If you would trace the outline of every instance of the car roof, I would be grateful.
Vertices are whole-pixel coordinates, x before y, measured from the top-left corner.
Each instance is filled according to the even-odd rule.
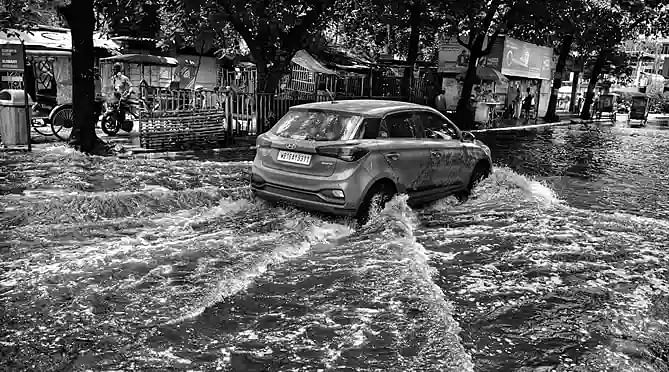
[[[407,102],[384,100],[370,100],[344,100],[310,103],[292,106],[290,110],[318,110],[344,112],[363,116],[380,117],[391,112],[407,110],[424,110],[435,111],[427,106]]]

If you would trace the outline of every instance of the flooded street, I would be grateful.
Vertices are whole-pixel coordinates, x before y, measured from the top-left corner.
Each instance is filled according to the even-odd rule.
[[[0,370],[60,371],[71,370],[315,371],[319,370],[460,371],[669,371],[669,130],[576,126],[478,136],[492,147],[495,172],[476,189],[472,198],[460,205],[451,197],[413,211],[402,196],[395,198],[378,217],[358,229],[347,220],[304,212],[250,199],[248,184],[251,160],[193,159],[124,159],[87,157],[59,145],[30,154],[0,154]]]

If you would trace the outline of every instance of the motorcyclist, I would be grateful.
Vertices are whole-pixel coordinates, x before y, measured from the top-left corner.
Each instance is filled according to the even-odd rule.
[[[121,117],[125,117],[124,112],[128,111],[133,112],[137,102],[132,99],[133,91],[133,87],[132,83],[128,77],[122,73],[122,65],[118,62],[113,65],[112,87],[113,86],[115,96],[118,100]]]
[[[114,91],[120,94],[121,103],[128,100],[133,91],[132,83],[129,78],[122,73],[122,65],[119,63],[115,63],[113,66],[113,73],[112,80]]]

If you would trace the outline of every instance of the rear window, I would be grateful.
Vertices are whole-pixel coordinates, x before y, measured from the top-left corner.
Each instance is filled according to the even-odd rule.
[[[270,132],[278,136],[293,139],[301,139],[319,141],[329,141],[346,140],[351,139],[361,118],[360,116],[349,114],[335,112],[321,111],[290,111],[275,124]]]

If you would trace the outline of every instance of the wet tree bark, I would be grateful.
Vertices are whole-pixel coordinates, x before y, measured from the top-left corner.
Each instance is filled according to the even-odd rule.
[[[548,122],[554,122],[560,120],[556,113],[558,98],[558,93],[562,83],[562,77],[567,58],[574,38],[573,34],[570,33],[564,36],[561,43],[560,52],[556,67],[554,80],[546,114],[544,119]]]
[[[572,81],[572,89],[570,99],[570,104],[569,111],[572,113],[577,112],[578,110],[576,99],[578,90],[580,71],[574,71],[573,70],[574,74]]]
[[[502,0],[493,0],[489,6],[487,13],[480,25],[475,25],[469,32],[470,38],[466,46],[470,53],[467,71],[464,80],[461,93],[456,110],[456,124],[461,128],[465,130],[471,130],[474,126],[474,118],[475,110],[471,101],[471,95],[476,76],[477,63],[479,58],[489,53],[499,33],[499,29],[490,37],[487,47],[483,49],[486,34],[489,29]],[[458,39],[461,44],[465,44]],[[473,34],[474,39],[471,38]]]
[[[409,47],[406,61],[408,66],[405,68],[400,89],[401,95],[410,98],[411,90],[411,83],[413,79],[413,66],[417,59],[420,39],[421,9],[421,4],[419,1],[415,1],[411,4],[410,11],[410,28]]]
[[[72,0],[70,4],[59,8],[71,30],[72,40],[73,107],[74,125],[68,144],[80,151],[85,153],[101,155],[109,154],[109,147],[96,135],[95,128],[96,121],[95,112],[94,63],[94,55],[93,34],[95,22],[93,7],[93,0]]]
[[[485,35],[478,34],[475,39],[470,50],[470,56],[467,69],[456,111],[456,123],[462,130],[469,130],[473,129],[474,119],[474,108],[471,102],[471,96],[473,87],[476,77],[477,62],[479,57],[483,56],[482,48]]]
[[[608,55],[609,50],[601,50],[596,59],[590,76],[588,88],[582,110],[581,115],[582,119],[586,120],[591,118],[590,108],[593,101],[594,95],[594,91],[605,61]]]

